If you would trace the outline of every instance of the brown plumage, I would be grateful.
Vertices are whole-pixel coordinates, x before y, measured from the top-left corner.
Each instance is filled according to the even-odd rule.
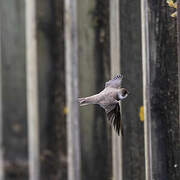
[[[107,118],[111,123],[118,134],[119,135],[121,129],[121,133],[123,136],[123,129],[121,117],[121,113],[120,108],[119,101],[126,98],[128,95],[128,91],[124,88],[120,88],[122,79],[123,77],[122,75],[118,75],[113,78],[113,79],[106,82],[104,90],[103,90],[99,93],[95,95],[83,98],[79,98],[78,101],[79,99],[80,106],[82,106],[90,104],[97,104],[104,108],[107,116]]]

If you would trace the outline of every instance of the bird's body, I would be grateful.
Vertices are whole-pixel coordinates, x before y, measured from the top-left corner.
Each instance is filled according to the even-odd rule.
[[[90,104],[97,104],[104,108],[107,115],[108,120],[112,123],[115,129],[118,133],[118,135],[121,127],[121,131],[123,134],[123,131],[121,123],[121,118],[120,111],[119,100],[125,99],[128,95],[128,91],[124,88],[120,88],[121,82],[123,77],[122,75],[118,75],[111,80],[107,82],[106,82],[104,90],[103,90],[99,93],[98,94],[83,98],[79,98],[80,107],[81,106],[82,106]]]
[[[99,93],[98,94],[83,98],[79,98],[80,102],[80,104],[81,106],[91,104],[99,104],[101,106],[107,105],[113,102],[114,101],[116,101],[117,97],[118,90],[114,88],[109,88],[111,87],[107,88],[106,88]]]

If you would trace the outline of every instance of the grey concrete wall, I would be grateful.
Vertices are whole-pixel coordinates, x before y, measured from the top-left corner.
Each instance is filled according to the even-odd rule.
[[[67,179],[67,156],[66,141],[65,92],[64,53],[64,5],[63,0],[45,1],[41,0],[37,2],[37,33],[39,89],[40,124],[40,148],[41,170],[41,178],[45,180]],[[171,12],[165,1],[158,2],[154,0],[149,2],[149,10],[151,70],[151,101],[153,157],[153,178],[159,180],[176,180],[180,178],[179,161],[179,144],[178,78],[176,39],[176,20],[170,17]],[[5,175],[6,179],[27,179],[28,174],[27,131],[26,94],[25,43],[25,14],[24,1],[21,0],[17,1],[2,0],[0,3],[0,13],[2,74],[3,134],[4,159]],[[120,0],[121,70],[124,75],[123,86],[127,88],[131,94],[126,100],[122,102],[123,123],[124,127],[123,148],[123,175],[125,180],[144,180],[144,136],[143,123],[139,118],[139,111],[142,104],[141,35],[140,24],[140,1]],[[108,1],[96,0],[91,1],[87,0],[78,0],[79,70],[79,96],[87,96],[98,92],[104,88],[104,82],[110,78],[109,35],[109,5]],[[81,143],[81,147],[82,179],[91,180],[108,179],[112,179],[112,171],[111,128],[107,122],[103,109],[98,106],[93,106],[80,107]]]

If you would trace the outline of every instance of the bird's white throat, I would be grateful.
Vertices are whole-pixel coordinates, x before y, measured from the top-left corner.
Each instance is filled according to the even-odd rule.
[[[121,95],[123,94],[118,93],[118,97],[120,100],[124,99],[129,95],[127,94],[124,96]]]

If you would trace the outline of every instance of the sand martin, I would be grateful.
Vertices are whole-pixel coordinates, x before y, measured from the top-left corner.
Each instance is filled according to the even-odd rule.
[[[119,101],[125,99],[128,95],[129,92],[124,88],[120,88],[123,77],[121,74],[116,76],[111,80],[107,81],[105,84],[105,88],[99,93],[98,94],[87,97],[82,98],[78,98],[81,107],[89,104],[97,104],[104,108],[108,119],[114,127],[115,130],[118,134],[118,136],[121,128],[121,133],[123,136],[123,130],[121,117],[121,113],[120,108]]]

